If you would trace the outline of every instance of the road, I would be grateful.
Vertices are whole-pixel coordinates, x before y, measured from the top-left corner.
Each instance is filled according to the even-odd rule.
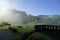
[[[0,27],[0,40],[16,40],[12,33],[10,31]]]

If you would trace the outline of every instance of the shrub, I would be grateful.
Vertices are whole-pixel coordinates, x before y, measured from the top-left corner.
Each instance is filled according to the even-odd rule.
[[[13,27],[9,27],[9,30],[15,33],[17,33],[17,29]]]
[[[12,25],[6,22],[3,22],[1,24],[3,25],[10,26]]]
[[[15,27],[22,28],[22,26],[21,26],[17,26]]]

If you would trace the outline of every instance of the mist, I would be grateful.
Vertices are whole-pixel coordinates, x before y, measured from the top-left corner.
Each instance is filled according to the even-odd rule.
[[[13,9],[8,9],[6,10],[0,10],[0,22],[7,22],[13,25],[19,25],[25,23],[27,23],[29,19],[28,15],[23,11],[21,11]]]

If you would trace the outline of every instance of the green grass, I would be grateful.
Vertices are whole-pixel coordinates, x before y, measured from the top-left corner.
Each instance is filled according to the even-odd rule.
[[[52,40],[52,38],[50,38],[50,37],[45,35],[45,34],[37,32],[33,34],[28,37],[27,40]]]
[[[17,40],[22,40],[20,39],[24,36],[22,35],[28,35],[24,33],[28,33],[32,31],[34,30],[32,30],[27,28],[23,28],[13,27],[17,29],[17,33],[14,33],[14,35],[15,35]]]

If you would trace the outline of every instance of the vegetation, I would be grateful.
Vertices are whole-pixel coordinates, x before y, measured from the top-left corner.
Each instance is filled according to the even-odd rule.
[[[40,34],[38,32],[36,36],[35,35],[36,32],[28,27],[29,25],[25,25],[29,28],[25,28],[21,26],[11,26],[11,24],[7,23],[5,25],[5,22],[2,23],[3,27],[1,27],[9,30],[9,31],[13,33],[14,36],[15,34],[16,40],[30,40],[30,38],[33,37],[31,40],[33,40],[35,37],[42,38],[41,37],[43,38],[45,37]],[[41,36],[39,37],[38,36],[39,34]],[[31,25],[33,24],[29,24]],[[8,24],[9,24],[9,25],[8,26]],[[32,36],[32,35],[33,35],[34,36]]]
[[[39,24],[50,25],[48,24],[53,25],[60,25],[60,16],[47,17],[43,16],[45,17],[39,16],[41,17],[33,16],[30,15],[30,19],[31,19],[29,23],[28,21],[28,23],[16,26],[12,26],[10,23],[4,22],[0,23],[0,26],[5,29],[7,29],[13,33],[14,36],[15,34],[16,40],[53,40],[51,38],[41,33],[35,32],[34,31],[34,25],[38,24],[41,25]]]
[[[31,22],[36,23],[34,24],[39,24],[50,25],[60,25],[60,16],[58,15],[52,15],[54,16],[48,15],[41,15],[37,16],[30,16],[31,18]]]
[[[47,36],[42,33],[37,32],[33,34],[28,37],[27,40],[51,40],[53,39]]]

